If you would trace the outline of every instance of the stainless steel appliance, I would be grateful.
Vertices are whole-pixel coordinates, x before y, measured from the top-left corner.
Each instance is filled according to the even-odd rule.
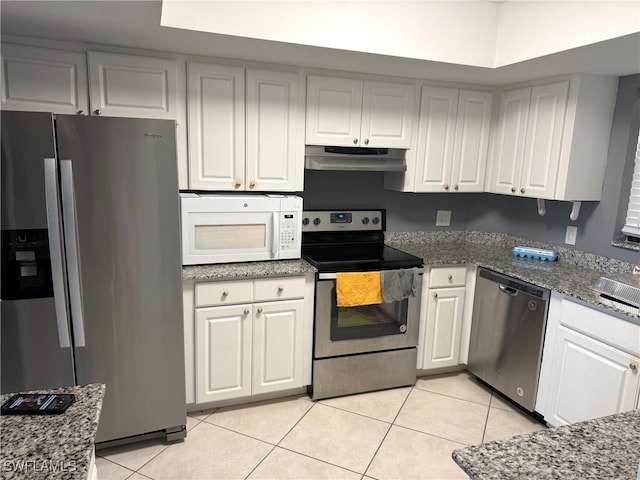
[[[301,232],[302,198],[294,195],[234,195],[181,193],[182,246],[183,265],[207,264],[271,260],[295,259],[301,257]]]
[[[388,246],[384,244],[385,210],[354,211],[305,211],[303,217],[303,257],[318,268],[315,302],[312,398],[319,399],[368,391],[415,384],[416,379],[416,362],[422,277],[422,259]],[[405,269],[416,275],[415,296],[409,295],[405,298],[377,304],[339,308],[336,296],[336,278],[339,273],[388,271]]]
[[[386,148],[354,147],[328,146],[307,145],[305,149],[305,168],[313,170],[366,171],[389,171],[402,172],[406,171],[406,150],[402,149]]]
[[[489,385],[529,411],[533,413],[540,368],[550,292],[543,288],[479,267],[476,282],[468,364],[468,370]]]
[[[3,393],[98,382],[107,384],[96,442],[104,442],[154,432],[171,440],[184,437],[186,423],[178,185],[177,180],[175,123],[171,121],[75,116],[2,111],[2,181],[1,388]]]

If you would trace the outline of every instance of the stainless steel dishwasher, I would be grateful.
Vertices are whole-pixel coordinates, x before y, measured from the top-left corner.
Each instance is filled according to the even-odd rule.
[[[479,267],[476,283],[468,364],[468,370],[489,385],[529,411],[533,412],[537,388],[550,292],[543,288]]]

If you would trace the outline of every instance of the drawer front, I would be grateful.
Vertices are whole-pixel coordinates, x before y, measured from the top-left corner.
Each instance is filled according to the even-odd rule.
[[[429,275],[429,287],[433,288],[454,287],[465,286],[466,282],[466,267],[447,267],[445,268],[432,268]]]
[[[297,298],[303,298],[305,293],[305,277],[283,277],[281,278],[256,279],[254,283],[255,288],[254,301],[264,301],[279,300]]]
[[[207,306],[228,305],[242,303],[249,303],[253,301],[253,282],[250,280],[246,281],[220,282],[211,282],[197,283],[195,286],[195,307]]]

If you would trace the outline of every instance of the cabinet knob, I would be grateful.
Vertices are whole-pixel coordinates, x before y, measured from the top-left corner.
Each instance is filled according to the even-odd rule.
[[[249,185],[250,189],[252,189],[256,187],[256,183],[255,181],[251,181]]]
[[[78,115],[84,116],[85,114],[84,110],[79,110],[76,112],[77,114]]]
[[[433,296],[434,298],[438,298],[438,293],[434,293]]]
[[[444,189],[448,191],[450,187],[449,186],[448,184],[444,184]]]
[[[456,192],[459,188],[458,184],[455,184],[454,186],[454,190],[456,190]]]
[[[364,145],[368,145],[369,143],[369,139],[365,139],[364,143],[366,144]]]
[[[284,287],[282,286],[278,286],[278,294],[282,294],[284,290]]]
[[[234,182],[233,187],[237,189],[239,189],[241,187],[242,183],[240,180],[236,179]]]
[[[525,193],[525,189],[523,188],[521,188],[520,191],[521,194],[524,194]]]
[[[248,315],[250,312],[250,310],[246,308],[245,308],[243,313],[245,314],[243,315]]]
[[[448,280],[451,281],[453,280],[453,277],[450,273],[448,276]]]
[[[512,187],[511,190],[512,193],[515,193],[516,192],[516,188],[514,187]]]
[[[260,314],[264,311],[263,310],[261,307],[257,309],[257,313]]]
[[[629,363],[629,368],[634,372],[638,371],[637,370],[637,365],[633,363],[631,363],[630,365]]]
[[[95,115],[101,115],[102,113],[103,112],[99,109],[95,109],[94,112]]]
[[[357,144],[358,143],[358,139],[356,138],[353,139],[353,144]]]
[[[229,295],[229,292],[227,291],[223,291],[222,293],[222,297],[225,298]]]

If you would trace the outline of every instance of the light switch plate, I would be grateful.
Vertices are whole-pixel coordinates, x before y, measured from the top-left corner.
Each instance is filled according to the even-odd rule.
[[[576,244],[577,232],[577,226],[572,226],[568,225],[566,228],[565,241],[565,243],[570,245],[574,245]]]
[[[451,211],[449,210],[438,210],[437,213],[436,222],[436,226],[450,226],[451,218]]]

